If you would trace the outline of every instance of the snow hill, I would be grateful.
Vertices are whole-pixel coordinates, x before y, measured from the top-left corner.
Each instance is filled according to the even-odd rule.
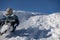
[[[34,12],[18,11],[13,11],[15,15],[16,14],[19,18],[20,22],[20,24],[17,28],[15,32],[16,33],[12,33],[8,34],[9,33],[3,34],[1,37],[0,35],[0,40],[60,40],[60,13],[59,12],[50,14],[45,14]],[[2,17],[2,13],[6,12],[4,11],[0,11],[0,19]]]

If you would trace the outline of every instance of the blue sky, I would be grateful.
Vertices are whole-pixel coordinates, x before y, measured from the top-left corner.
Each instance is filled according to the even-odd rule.
[[[5,9],[9,7],[14,9],[15,10],[21,10],[25,11],[36,12],[47,13],[60,12],[60,0],[0,0],[0,10],[7,10]]]

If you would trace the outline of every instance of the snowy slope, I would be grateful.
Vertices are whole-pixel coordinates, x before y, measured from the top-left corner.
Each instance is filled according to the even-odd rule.
[[[15,14],[19,17],[20,23],[20,24],[17,28],[15,33],[8,34],[8,33],[5,34],[0,37],[0,40],[60,40],[60,13],[58,12],[59,13],[46,14],[37,13],[33,12],[19,11],[14,11]],[[0,14],[4,13],[4,11],[0,11]]]

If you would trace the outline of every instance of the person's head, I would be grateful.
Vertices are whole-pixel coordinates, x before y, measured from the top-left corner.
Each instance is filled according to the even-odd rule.
[[[6,11],[7,12],[6,15],[8,15],[12,14],[13,11],[12,8],[7,8]]]

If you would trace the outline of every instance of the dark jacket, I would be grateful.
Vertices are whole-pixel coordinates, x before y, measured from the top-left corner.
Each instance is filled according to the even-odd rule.
[[[3,19],[2,17],[3,22],[8,21],[10,22],[11,20],[15,20],[14,22],[12,21],[11,24],[12,25],[16,24],[17,27],[19,25],[19,21],[18,17],[14,14],[10,14],[12,15],[3,15]]]

